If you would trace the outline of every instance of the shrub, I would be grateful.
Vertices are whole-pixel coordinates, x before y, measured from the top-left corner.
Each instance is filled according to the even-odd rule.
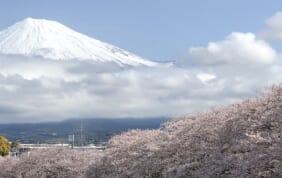
[[[5,156],[9,154],[10,149],[10,145],[8,141],[4,136],[0,136],[0,154],[1,156]]]

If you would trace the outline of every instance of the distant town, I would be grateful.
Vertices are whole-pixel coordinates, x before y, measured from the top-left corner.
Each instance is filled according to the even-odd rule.
[[[28,152],[32,150],[57,148],[70,149],[76,149],[87,150],[91,149],[102,150],[106,147],[107,141],[114,135],[133,129],[152,129],[159,128],[161,124],[168,120],[167,118],[156,118],[154,119],[77,119],[67,120],[60,122],[38,123],[12,124],[0,124],[0,134],[7,138],[12,146],[10,152],[10,156],[17,156],[25,152]]]

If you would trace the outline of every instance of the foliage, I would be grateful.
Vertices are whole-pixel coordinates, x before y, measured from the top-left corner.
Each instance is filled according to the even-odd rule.
[[[26,155],[18,159],[12,159],[4,161],[0,159],[1,177],[63,177],[116,178],[130,177],[131,178],[153,178],[158,177],[175,178],[194,177],[192,178],[214,177],[282,177],[282,156],[281,152],[282,144],[282,84],[274,87],[259,97],[246,100],[240,103],[225,107],[220,108],[216,108],[208,112],[176,119],[165,124],[162,128],[155,130],[132,130],[113,137],[108,143],[107,148],[103,152],[93,151],[63,150],[51,150],[35,151],[31,152],[29,157]]]
[[[0,136],[0,156],[5,156],[9,154],[10,149],[10,145],[8,141],[4,136]]]
[[[17,142],[12,142],[10,146],[11,149],[16,149],[20,148],[20,144]]]
[[[52,149],[35,150],[25,154],[18,158],[7,159],[1,163],[0,159],[0,169],[1,167],[0,177],[10,178],[19,177],[49,177],[72,178],[79,178],[84,176],[88,166],[91,164],[99,157],[100,153],[99,151],[80,150],[62,149],[50,148]]]
[[[208,112],[173,120],[162,127],[161,129],[152,131],[132,131],[112,138],[103,158],[93,164],[88,171],[88,177],[150,177],[163,177],[172,178],[193,177],[197,178],[206,177],[282,177],[282,156],[281,152],[282,144],[282,85],[278,85],[273,87],[261,96],[256,98],[246,100],[240,103],[225,107],[220,108],[216,108]]]

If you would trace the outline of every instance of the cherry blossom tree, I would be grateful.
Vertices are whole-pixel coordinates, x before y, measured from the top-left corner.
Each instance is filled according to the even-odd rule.
[[[128,178],[182,178],[191,177],[195,178],[210,177],[282,177],[282,84],[271,87],[259,97],[247,99],[239,103],[228,106],[214,108],[207,112],[176,118],[165,124],[159,129],[153,130],[132,130],[115,136],[108,141],[107,148],[103,151],[91,150],[85,151],[81,150],[61,149],[39,150],[33,151],[18,158],[14,158],[0,157],[0,177],[10,178],[25,177],[58,177],[121,178],[127,177]]]

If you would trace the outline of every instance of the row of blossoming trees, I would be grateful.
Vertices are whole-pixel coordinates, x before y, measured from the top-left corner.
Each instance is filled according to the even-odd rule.
[[[282,177],[282,85],[274,86],[262,95],[256,98],[245,100],[240,103],[225,107],[214,109],[210,111],[193,116],[176,119],[167,123],[157,130],[133,130],[113,137],[109,142],[107,148],[103,152],[95,151],[57,150],[36,151],[27,156],[20,158],[10,159],[4,158],[0,159],[0,177],[71,177],[118,178],[128,177],[137,178],[141,177],[146,178],[155,178],[164,177],[168,178],[205,177]]]

